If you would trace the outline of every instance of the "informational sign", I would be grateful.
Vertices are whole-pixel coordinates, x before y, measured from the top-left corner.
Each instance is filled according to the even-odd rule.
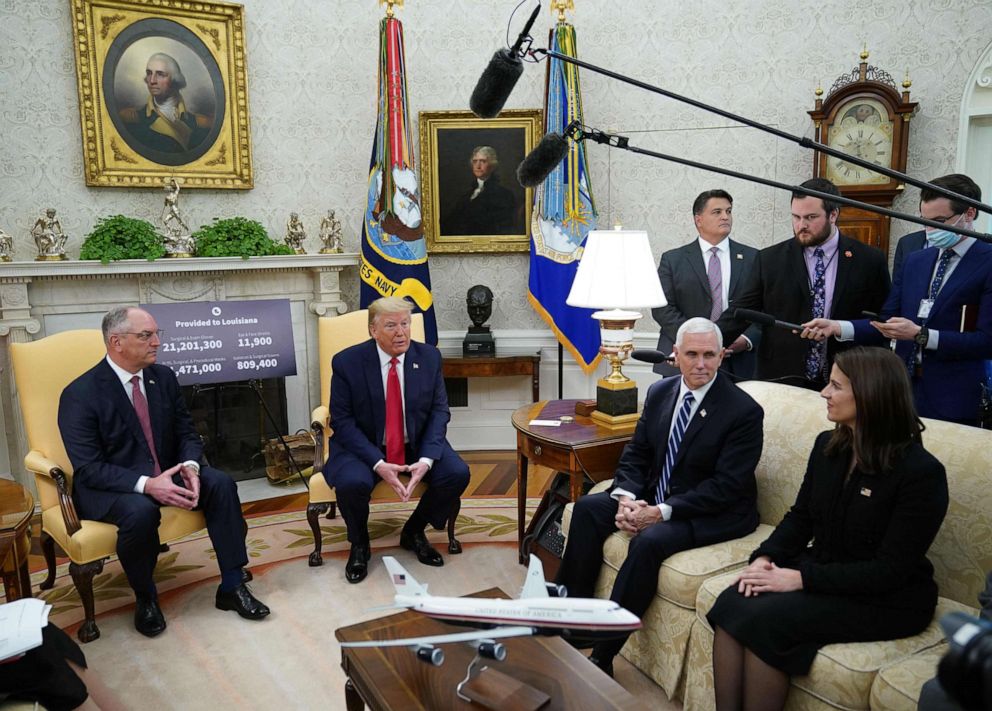
[[[156,363],[172,367],[181,385],[217,383],[290,376],[297,373],[289,299],[210,302],[196,302],[142,305],[155,319],[162,334]]]

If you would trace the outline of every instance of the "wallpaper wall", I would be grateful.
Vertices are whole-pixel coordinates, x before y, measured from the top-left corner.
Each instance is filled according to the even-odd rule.
[[[759,120],[794,134],[813,135],[808,115],[818,82],[828,89],[835,77],[853,68],[866,41],[873,63],[900,79],[908,68],[919,110],[912,122],[909,172],[926,179],[955,169],[960,102],[969,73],[988,46],[992,6],[987,0],[885,0],[868,4],[846,0],[660,2],[656,0],[576,0],[575,23],[582,58]],[[330,207],[339,211],[349,252],[357,249],[375,109],[377,23],[383,12],[374,0],[246,0],[249,92],[256,188],[246,192],[186,191],[183,206],[195,226],[233,213],[257,218],[279,239],[290,211],[300,212],[315,250],[318,219]],[[99,216],[120,212],[154,220],[161,214],[161,191],[86,188],[84,182],[69,4],[67,0],[1,0],[0,5],[0,226],[16,237],[17,259],[32,259],[35,249],[26,232],[44,207],[55,206],[69,235],[72,257]],[[647,229],[656,255],[691,238],[690,202],[698,191],[722,185],[735,196],[736,239],[761,247],[790,236],[787,194],[598,146],[590,147],[592,177],[602,223]],[[582,77],[587,124],[629,135],[635,144],[795,184],[810,176],[812,156],[799,147],[692,108],[592,74]],[[502,44],[512,0],[409,0],[399,14],[405,25],[411,111],[464,109],[476,79],[492,52]],[[476,282],[492,285],[497,294],[492,324],[496,329],[544,329],[526,300],[527,255],[435,256],[430,259],[440,330],[465,329],[464,292]],[[516,109],[542,106],[543,66],[529,66],[507,105]],[[915,211],[917,192],[910,188],[895,206]],[[541,44],[553,17],[545,10],[535,32]],[[357,302],[357,273],[349,269],[348,286]],[[897,224],[893,236],[908,230]]]

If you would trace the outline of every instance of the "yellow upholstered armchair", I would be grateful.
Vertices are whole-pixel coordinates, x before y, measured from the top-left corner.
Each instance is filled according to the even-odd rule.
[[[95,329],[66,331],[32,342],[11,344],[10,349],[17,392],[30,450],[25,458],[25,468],[34,474],[42,511],[42,545],[49,574],[40,586],[42,590],[51,589],[55,576],[54,542],[58,543],[70,559],[69,570],[83,605],[85,621],[76,635],[84,644],[98,638],[100,633],[95,621],[93,578],[103,570],[104,561],[116,553],[117,527],[107,523],[79,519],[72,498],[72,468],[67,456],[58,427],[57,416],[61,392],[69,383],[97,363],[106,353],[101,331]],[[163,506],[159,535],[163,542],[177,539],[204,528],[205,520],[201,513]]]
[[[319,517],[326,512],[329,519],[336,517],[336,494],[326,481],[322,471],[325,461],[328,439],[330,435],[329,409],[330,387],[332,372],[331,362],[334,356],[343,349],[366,341],[369,337],[367,309],[335,317],[321,317],[318,323],[318,335],[320,370],[321,404],[313,410],[311,417],[311,430],[315,443],[315,454],[313,470],[309,480],[309,498],[307,517],[314,539],[314,549],[309,558],[309,566],[322,566],[322,534],[319,524]],[[454,528],[460,505],[458,501],[448,521],[448,551],[453,554],[461,553],[461,544],[455,539]],[[413,340],[425,342],[423,314],[413,314],[411,326],[411,336]],[[372,501],[395,498],[395,493],[385,481],[380,481],[372,491]],[[420,483],[414,493],[418,496],[424,491],[425,485]]]

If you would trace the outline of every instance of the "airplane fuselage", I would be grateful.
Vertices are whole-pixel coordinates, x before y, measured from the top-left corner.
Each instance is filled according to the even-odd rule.
[[[483,626],[500,625],[518,625],[558,629],[574,629],[596,631],[633,631],[642,627],[639,618],[612,601],[589,598],[529,598],[509,600],[485,598],[414,596],[397,594],[395,604],[407,607],[434,618],[458,623]]]

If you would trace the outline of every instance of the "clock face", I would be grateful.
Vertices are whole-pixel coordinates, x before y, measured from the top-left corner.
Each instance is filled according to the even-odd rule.
[[[834,124],[829,127],[826,144],[831,147],[889,169],[892,163],[893,126],[886,108],[880,101],[864,97],[856,97],[841,105],[836,112]],[[889,183],[891,178],[828,155],[826,163],[826,177],[837,185],[872,185]]]

